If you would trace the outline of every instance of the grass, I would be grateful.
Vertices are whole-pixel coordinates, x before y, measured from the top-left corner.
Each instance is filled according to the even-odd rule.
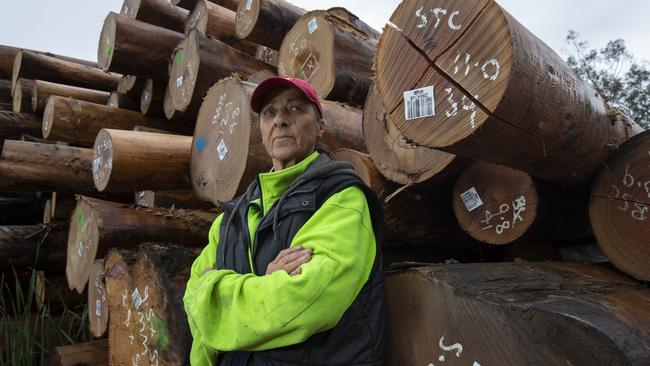
[[[87,304],[73,309],[67,307],[60,295],[45,300],[40,310],[35,306],[37,273],[34,269],[28,273],[29,283],[21,283],[17,271],[12,268],[14,280],[10,280],[7,273],[1,273],[0,278],[0,366],[9,365],[45,365],[50,352],[57,346],[84,342],[91,340],[87,325]],[[54,314],[50,309],[59,309]]]

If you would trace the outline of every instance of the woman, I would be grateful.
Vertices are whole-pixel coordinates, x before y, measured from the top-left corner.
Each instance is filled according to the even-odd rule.
[[[323,110],[315,90],[307,81],[291,78],[273,77],[259,84],[251,98],[251,107],[259,116],[263,143],[273,162],[272,172],[260,174],[243,195],[223,205],[224,213],[215,220],[209,235],[209,243],[193,265],[184,300],[193,340],[190,362],[194,365],[383,365],[383,278],[381,270],[381,213],[377,199],[354,172],[350,164],[333,161],[329,155],[316,150],[317,142],[324,132]]]

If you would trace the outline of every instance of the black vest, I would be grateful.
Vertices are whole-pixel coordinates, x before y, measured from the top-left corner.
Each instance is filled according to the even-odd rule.
[[[334,328],[314,335],[300,344],[265,351],[247,352],[227,352],[220,355],[218,365],[225,366],[365,365],[372,366],[383,365],[384,309],[383,275],[381,265],[381,238],[383,226],[381,206],[374,193],[362,182],[349,163],[333,161],[328,155],[322,153],[309,167],[282,195],[271,207],[261,221],[255,234],[252,256],[256,275],[264,274],[269,263],[274,260],[280,251],[289,247],[296,233],[330,196],[352,186],[357,186],[364,191],[370,211],[376,240],[376,256],[370,276],[355,300]],[[247,219],[248,207],[251,201],[260,198],[259,181],[254,181],[245,194],[222,205],[224,211],[217,250],[217,269],[230,269],[242,274],[251,273],[248,250],[251,245]]]

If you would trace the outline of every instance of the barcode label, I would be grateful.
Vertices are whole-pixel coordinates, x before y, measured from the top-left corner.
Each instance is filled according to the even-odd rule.
[[[472,212],[475,209],[483,205],[483,203],[475,188],[471,187],[470,189],[465,192],[461,194],[461,198],[468,212]]]
[[[217,150],[220,160],[223,160],[226,155],[228,151],[227,147],[224,140],[222,139],[221,139],[217,147]]]
[[[311,34],[315,31],[316,31],[318,27],[316,18],[312,18],[308,23],[308,29],[310,34]]]
[[[101,316],[102,314],[102,304],[101,300],[96,300],[96,305],[95,310],[96,316]]]
[[[433,86],[429,86],[404,92],[404,96],[405,116],[406,120],[409,120],[427,117],[435,115],[434,102],[434,90]]]

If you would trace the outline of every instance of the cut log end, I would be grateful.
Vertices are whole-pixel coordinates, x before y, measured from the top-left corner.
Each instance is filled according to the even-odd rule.
[[[108,296],[104,279],[105,272],[103,259],[96,259],[92,267],[88,285],[88,310],[89,330],[93,337],[100,337],[104,335],[107,329],[109,316],[108,305]]]
[[[198,33],[194,32],[190,32],[179,44],[174,51],[172,55],[172,64],[170,70],[170,76],[168,86],[169,95],[171,103],[174,109],[182,112],[188,107],[192,100],[199,70],[200,58],[198,38]],[[166,114],[168,118],[171,118],[167,112],[166,107]]]
[[[97,136],[93,150],[93,180],[96,187],[100,192],[105,190],[108,184],[110,179],[113,161],[113,153],[111,135],[105,130],[101,130]]]
[[[206,0],[199,0],[196,4],[191,12],[190,12],[186,21],[185,29],[185,33],[188,34],[192,29],[196,29],[205,34],[207,28],[208,22],[208,10]]]
[[[486,162],[475,162],[462,173],[454,186],[453,195],[453,204],[454,212],[462,229],[475,239],[489,244],[500,245],[511,243],[525,235],[537,219],[538,207],[538,193],[535,183],[529,174],[517,170]]]
[[[163,101],[163,108],[165,116],[168,120],[171,120],[176,114],[176,109],[173,103],[172,98],[169,87],[167,87],[165,91],[165,93]]]
[[[136,19],[140,5],[141,0],[124,0],[123,4],[119,13],[133,19]]]
[[[98,232],[98,228],[94,218],[92,206],[82,196],[78,201],[77,206],[74,211],[71,220],[68,238],[66,264],[66,275],[70,288],[82,294],[90,276],[92,267],[97,254]]]
[[[13,65],[11,83],[11,95],[12,97],[16,89],[16,85],[19,78],[21,65],[22,63],[22,59],[23,51],[18,51],[15,56]]]
[[[260,0],[247,0],[243,1],[240,1],[236,13],[236,26],[235,30],[238,37],[244,39],[250,36],[253,31],[258,20],[260,8]]]
[[[100,37],[97,56],[99,69],[100,68],[104,70],[109,70],[113,54],[115,42],[116,22],[116,13],[109,13],[105,19],[103,27],[100,34]],[[127,3],[126,0],[124,4],[125,7]]]
[[[13,93],[12,108],[13,112],[19,113],[21,112],[22,104],[23,92],[22,87],[23,89],[23,83],[22,79],[19,78],[16,82],[15,88]]]
[[[54,122],[54,110],[55,98],[49,98],[45,108],[42,120],[42,135],[45,140],[49,137],[53,122]]]
[[[154,84],[152,79],[146,79],[141,96],[140,103],[140,110],[142,114],[147,115],[150,109],[153,99],[153,92]]]
[[[117,92],[124,94],[125,94],[131,91],[135,86],[137,81],[138,81],[138,77],[135,75],[124,75],[120,80],[120,81],[117,88]]]

